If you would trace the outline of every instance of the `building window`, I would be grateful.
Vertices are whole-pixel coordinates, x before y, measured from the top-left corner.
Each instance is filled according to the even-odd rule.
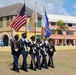
[[[9,17],[10,16],[6,17],[6,24],[8,27],[9,23]]]
[[[55,30],[51,30],[51,34],[55,34]]]
[[[37,39],[41,39],[41,35],[37,35],[36,38]]]
[[[11,20],[10,23],[13,19],[13,16],[11,16]]]
[[[73,35],[74,33],[74,31],[67,31],[67,33],[66,31],[67,35]]]
[[[41,27],[41,20],[38,20],[38,27]]]
[[[4,27],[3,26],[3,18],[0,18],[0,28]]]
[[[54,26],[56,25],[56,22],[51,22],[51,25]]]
[[[70,23],[69,22],[68,27],[72,27],[72,24]]]

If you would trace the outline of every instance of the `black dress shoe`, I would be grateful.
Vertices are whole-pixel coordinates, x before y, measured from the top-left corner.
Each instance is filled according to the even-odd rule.
[[[50,69],[47,67],[45,67],[45,69]]]
[[[21,70],[24,70],[22,67]]]
[[[54,68],[56,67],[52,66],[50,67]]]
[[[23,68],[20,69],[23,70],[27,72],[28,72],[28,70]]]
[[[14,67],[13,69],[12,67],[11,70],[15,71]]]
[[[16,70],[12,68],[11,70],[15,71],[19,73],[19,70]]]
[[[16,71],[19,73],[19,70]]]
[[[34,71],[36,71],[36,68],[33,68]]]
[[[39,70],[41,70],[41,67],[38,67]]]
[[[24,71],[28,72],[27,68],[26,70],[25,68]]]

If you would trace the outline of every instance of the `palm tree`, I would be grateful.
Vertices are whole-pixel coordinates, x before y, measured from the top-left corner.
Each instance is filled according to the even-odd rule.
[[[68,30],[68,27],[64,24],[63,20],[59,20],[57,23],[57,27],[58,26],[56,30],[57,32],[64,35],[63,32],[64,31]],[[65,41],[65,38],[64,39]]]

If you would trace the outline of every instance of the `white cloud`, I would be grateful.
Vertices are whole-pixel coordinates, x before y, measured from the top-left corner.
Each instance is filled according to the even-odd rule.
[[[73,7],[76,8],[76,2]]]
[[[75,11],[71,14],[74,16],[76,16],[76,11]]]
[[[64,2],[63,1],[65,0],[29,0],[31,1],[25,0],[26,2],[26,6],[31,7],[29,8],[34,9],[35,5],[35,2],[39,3],[38,4],[38,9],[37,7],[38,11],[38,12],[42,13],[43,7],[47,8],[46,9],[47,13],[52,14],[58,14],[65,15],[69,15],[65,9],[63,7]],[[20,3],[24,3],[24,1],[22,0],[7,0],[7,4],[5,1],[6,0],[2,0],[0,3],[0,6],[11,5],[9,4]]]
[[[57,6],[56,8],[57,12],[55,13],[62,15],[70,15],[70,14],[66,12],[66,11],[62,6],[58,5]]]

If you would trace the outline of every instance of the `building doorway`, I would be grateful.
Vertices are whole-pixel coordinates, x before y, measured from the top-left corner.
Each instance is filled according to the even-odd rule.
[[[4,45],[4,46],[8,46],[9,42],[8,44],[9,40],[9,39],[7,35],[4,35],[3,39]]]
[[[67,45],[71,45],[69,44],[73,45],[73,40],[69,39],[67,41]]]

